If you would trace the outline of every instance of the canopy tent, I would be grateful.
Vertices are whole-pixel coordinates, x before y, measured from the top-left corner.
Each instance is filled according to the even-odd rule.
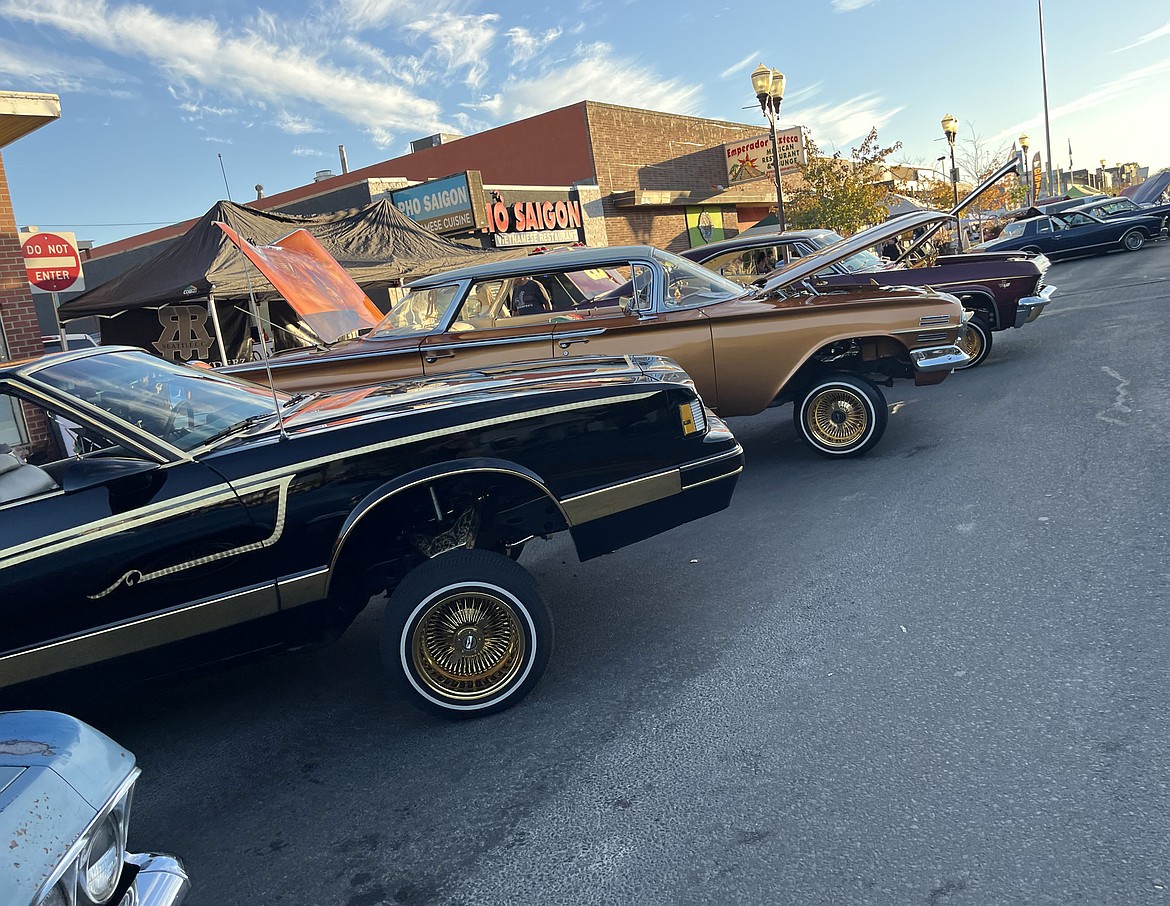
[[[215,224],[223,221],[254,245],[268,245],[302,227],[312,234],[363,289],[392,285],[400,281],[500,257],[516,257],[518,251],[481,251],[449,241],[412,222],[387,200],[376,201],[362,208],[331,214],[303,216],[256,210],[227,201],[219,201],[190,230],[156,256],[62,304],[58,313],[64,319],[113,314],[133,309],[209,297],[238,300],[248,299],[250,288],[261,298],[275,296],[275,290],[253,269],[245,268],[243,256]]]
[[[406,280],[472,264],[525,254],[525,249],[483,250],[467,247],[434,234],[407,218],[390,201],[380,200],[361,208],[337,213],[306,216],[256,210],[227,201],[218,202],[184,234],[157,255],[59,306],[61,321],[101,315],[102,342],[141,346],[168,358],[225,363],[253,357],[248,302],[252,296],[265,305],[275,347],[317,343],[321,338],[307,325],[304,312],[295,311],[281,301],[281,295],[245,258],[216,223],[225,223],[255,246],[268,246],[300,229],[311,234],[363,290],[385,288]]]
[[[1064,197],[1071,199],[1074,198],[1084,198],[1101,194],[1100,190],[1092,187],[1080,184],[1073,183],[1069,185]]]

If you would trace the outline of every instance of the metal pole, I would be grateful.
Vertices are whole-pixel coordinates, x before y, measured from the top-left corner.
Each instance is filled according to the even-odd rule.
[[[1053,185],[1052,154],[1047,84],[1046,63],[1042,0],[1038,0],[1040,46],[1042,69],[1042,80],[1047,160],[1046,167],[1049,195],[1056,194]]]
[[[215,304],[214,293],[208,293],[208,307],[212,320],[222,364],[226,365],[230,364],[227,356],[223,338],[223,334]]]
[[[777,216],[779,229],[782,233],[786,228],[786,224],[783,203],[782,181],[780,172],[778,148],[778,141],[776,127],[776,118],[779,110],[773,110],[771,97],[767,102],[765,110],[769,120],[770,128],[771,145],[773,154],[773,166],[777,197]]]

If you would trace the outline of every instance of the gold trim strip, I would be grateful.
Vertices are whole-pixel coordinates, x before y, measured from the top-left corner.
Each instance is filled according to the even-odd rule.
[[[678,468],[565,499],[562,505],[572,527],[678,494],[682,491],[681,473]]]
[[[282,535],[285,526],[288,492],[293,476],[281,480],[278,485],[279,491],[277,505],[277,512],[272,533],[265,539],[232,549],[205,556],[144,574],[136,569],[129,570],[108,588],[94,595],[87,596],[91,601],[104,598],[124,584],[130,587],[175,574],[193,568],[270,547],[278,541]]]
[[[40,678],[69,669],[86,666],[221,629],[277,613],[275,586],[266,585],[207,601],[152,615],[130,622],[107,627],[95,632],[6,655],[0,657],[0,688]]]

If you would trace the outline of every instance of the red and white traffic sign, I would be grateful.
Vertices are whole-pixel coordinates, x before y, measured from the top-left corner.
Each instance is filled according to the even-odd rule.
[[[48,292],[80,291],[84,289],[82,266],[75,235],[71,233],[34,232],[19,234],[26,270],[27,278],[33,289]]]

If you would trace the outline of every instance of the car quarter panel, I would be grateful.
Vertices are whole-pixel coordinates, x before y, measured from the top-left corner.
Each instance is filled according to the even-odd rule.
[[[839,291],[818,295],[799,295],[785,298],[734,300],[705,309],[711,319],[716,366],[720,388],[720,416],[752,415],[771,405],[804,363],[818,350],[840,340],[871,337],[890,338],[909,367],[909,349],[952,344],[958,336],[961,308],[956,302],[914,291],[885,290],[854,292]]]

